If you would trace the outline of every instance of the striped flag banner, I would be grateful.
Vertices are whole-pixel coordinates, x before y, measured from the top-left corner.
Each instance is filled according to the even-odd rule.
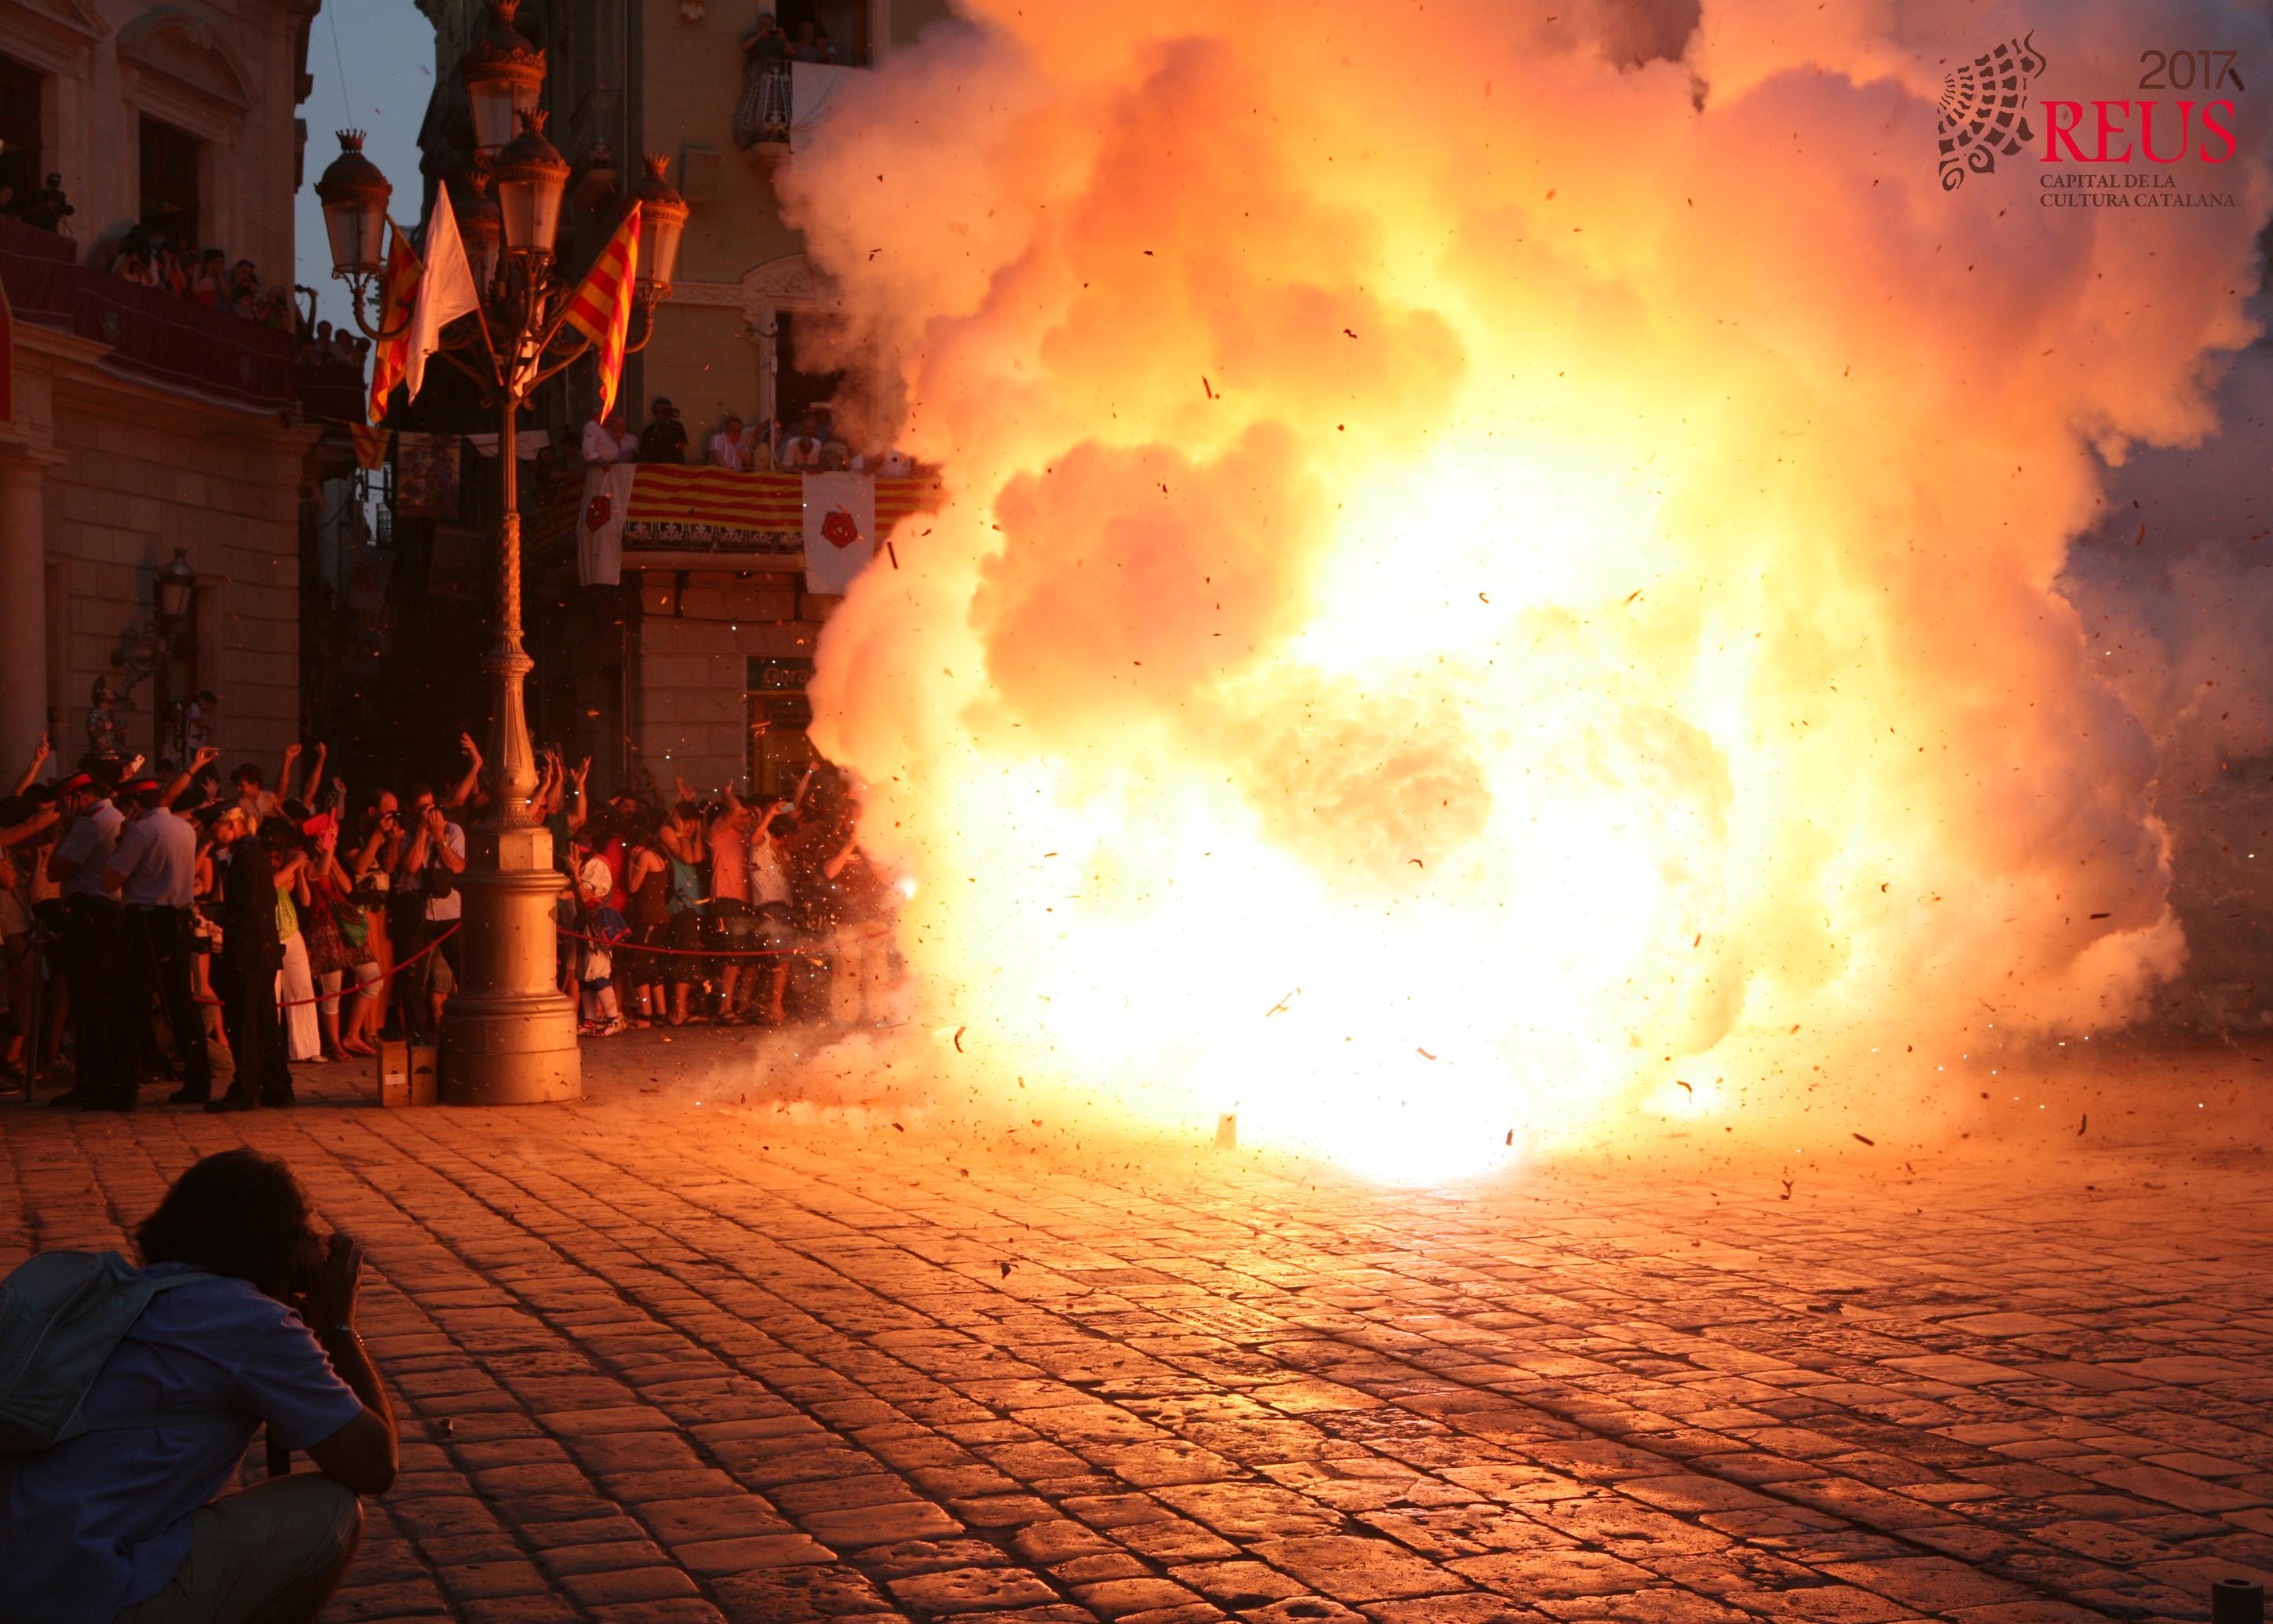
[[[806,476],[796,473],[745,472],[709,466],[649,464],[624,468],[629,491],[600,483],[601,469],[587,481],[586,500],[603,494],[610,539],[631,552],[694,553],[732,558],[747,567],[803,571],[806,554]],[[875,528],[879,538],[889,535],[898,520],[937,508],[941,488],[929,478],[878,478],[874,481]]]
[[[391,432],[379,426],[350,426],[349,430],[358,467],[366,470],[375,470],[384,466]]]
[[[380,333],[394,332],[394,336],[382,340],[374,347],[367,416],[370,423],[377,425],[384,417],[389,395],[404,377],[409,356],[409,319],[423,265],[401,229],[389,221],[389,253],[383,278],[379,326]]]
[[[640,466],[626,518],[630,524],[697,525],[746,531],[802,532],[803,485],[800,474],[749,473],[713,467],[649,464]]]
[[[571,297],[564,314],[564,321],[592,343],[599,358],[600,415],[604,417],[613,408],[623,368],[636,273],[641,208],[634,203]]]

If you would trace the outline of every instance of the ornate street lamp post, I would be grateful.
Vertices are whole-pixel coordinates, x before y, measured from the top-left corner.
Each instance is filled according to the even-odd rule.
[[[523,647],[516,445],[517,412],[536,389],[585,353],[589,343],[564,320],[573,284],[560,277],[553,252],[569,167],[544,135],[545,116],[535,105],[545,72],[544,54],[510,26],[518,0],[491,0],[489,26],[460,62],[485,165],[473,177],[477,199],[462,214],[461,231],[482,300],[478,310],[447,328],[436,355],[473,378],[499,413],[500,484],[497,641],[482,662],[494,693],[495,730],[484,769],[489,807],[475,830],[463,873],[463,977],[445,1009],[440,1061],[441,1095],[450,1104],[511,1104],[574,1099],[581,1090],[574,1004],[556,987],[553,903],[561,882],[551,864],[551,836],[530,807],[538,780],[526,721],[522,686],[533,662]],[[366,319],[365,303],[379,292],[380,230],[392,187],[360,152],[360,133],[341,131],[342,153],[318,183],[338,277],[349,281],[357,323],[375,341],[395,336]],[[642,207],[631,351],[651,337],[654,304],[668,294],[686,206],[663,177],[665,160],[649,159],[649,176],[626,201]],[[504,138],[514,118],[521,132]]]

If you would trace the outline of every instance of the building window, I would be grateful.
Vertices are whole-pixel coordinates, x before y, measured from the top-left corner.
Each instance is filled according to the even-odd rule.
[[[199,173],[202,142],[188,132],[146,116],[140,120],[140,224],[151,234],[176,244],[196,245],[200,242]]]
[[[815,755],[806,736],[813,712],[805,691],[814,671],[810,660],[753,657],[747,662],[747,710],[750,735],[749,774],[754,795],[763,800],[794,795],[799,779]]]
[[[13,189],[7,212],[13,213],[21,208],[41,185],[43,77],[37,69],[0,56],[0,185]]]
[[[829,55],[823,57],[807,56],[845,65],[866,65],[871,58],[866,0],[781,0],[776,8],[777,22],[788,37],[794,56],[801,46],[825,45]]]

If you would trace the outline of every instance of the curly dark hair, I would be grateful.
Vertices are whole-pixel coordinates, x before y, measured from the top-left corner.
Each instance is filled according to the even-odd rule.
[[[297,1179],[283,1160],[244,1147],[207,1156],[183,1172],[135,1234],[143,1263],[183,1262],[247,1282],[274,1297],[289,1291],[311,1229],[309,1204]]]

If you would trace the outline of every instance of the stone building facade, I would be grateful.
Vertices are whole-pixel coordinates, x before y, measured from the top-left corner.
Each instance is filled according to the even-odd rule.
[[[137,226],[254,260],[266,281],[290,286],[308,33],[319,0],[0,0],[0,77],[5,79],[7,183],[56,173],[74,210],[58,233],[0,221],[0,278],[15,311],[9,359],[12,406],[0,423],[0,760],[11,775],[50,724],[62,758],[83,750],[97,678],[127,695],[116,715],[124,750],[161,756],[166,707],[208,688],[222,696],[219,742],[229,758],[273,761],[298,729],[299,490],[313,429],[294,426],[291,338],[117,280],[93,264],[98,245]],[[187,615],[154,637],[156,577],[179,553],[198,582]]]
[[[693,455],[730,412],[753,423],[827,400],[835,382],[796,342],[799,317],[820,313],[830,296],[782,213],[775,183],[806,125],[743,146],[735,119],[746,86],[741,41],[761,10],[772,10],[792,34],[811,20],[836,42],[843,73],[861,73],[951,14],[946,0],[522,0],[516,25],[548,53],[550,134],[573,167],[563,261],[586,264],[615,220],[616,190],[638,178],[641,154],[662,154],[691,208],[671,301],[660,308],[652,341],[627,368],[621,400],[635,428],[656,396],[667,396],[682,410]],[[805,760],[803,688],[817,635],[836,600],[805,591],[802,576],[730,554],[627,550],[620,587],[579,587],[567,553],[541,558],[531,602],[534,726],[540,738],[594,759],[594,787],[644,779],[666,791],[676,775],[707,790],[730,779],[792,783]],[[437,30],[437,94],[420,138],[429,183],[459,174],[470,156],[471,123],[454,67],[486,13],[482,0],[418,0]],[[594,401],[582,366],[546,408],[558,441],[569,445]]]

